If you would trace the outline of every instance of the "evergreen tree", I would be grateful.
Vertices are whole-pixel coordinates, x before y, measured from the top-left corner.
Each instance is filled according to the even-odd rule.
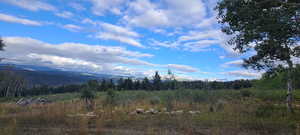
[[[99,86],[98,81],[96,80],[89,80],[87,83],[87,84],[89,87],[91,89],[95,91],[98,90]]]
[[[151,88],[151,84],[148,78],[146,76],[143,80],[141,86],[142,84],[141,88],[145,90],[150,90]]]
[[[136,80],[134,83],[134,88],[135,90],[139,90],[141,86],[139,85],[141,85],[139,80]]]
[[[122,78],[120,78],[117,83],[118,90],[124,90],[124,79]]]
[[[158,72],[159,71],[156,71],[154,76],[153,79],[153,86],[154,90],[161,90],[162,82],[161,83],[161,78]]]
[[[102,79],[101,85],[100,89],[101,87],[101,91],[107,91],[108,88],[107,83],[105,79]]]

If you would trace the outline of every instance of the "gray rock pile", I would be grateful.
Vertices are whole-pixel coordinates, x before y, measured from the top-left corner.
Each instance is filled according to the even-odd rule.
[[[35,98],[27,98],[29,99],[23,98],[19,99],[16,103],[17,105],[24,106],[35,104],[44,104],[51,103],[51,101],[47,100],[49,99],[38,97],[40,98],[33,99]]]
[[[142,108],[137,108],[137,109],[129,114],[134,115],[149,114],[155,115],[156,114],[167,114],[176,115],[185,114],[189,114],[193,115],[196,114],[200,114],[200,111],[186,111],[182,110],[170,111],[166,111],[166,109],[158,110],[151,108],[147,110],[141,109]]]

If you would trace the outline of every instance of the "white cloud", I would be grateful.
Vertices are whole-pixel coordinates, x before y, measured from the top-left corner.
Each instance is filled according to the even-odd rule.
[[[262,72],[258,72],[245,70],[236,70],[238,71],[233,71],[223,72],[222,74],[233,76],[243,78],[260,78],[262,74]]]
[[[39,0],[1,0],[0,2],[2,2],[9,3],[9,4],[17,6],[31,11],[38,11],[42,10],[47,11],[56,11],[57,9],[53,6],[47,3],[43,2]]]
[[[68,18],[69,19],[73,17],[75,15],[71,12],[67,11],[62,11],[64,12],[55,13],[55,15],[63,18]]]
[[[157,46],[169,48],[177,48],[178,45],[180,45],[176,42],[163,41],[159,41],[154,39],[150,39],[150,43],[149,44],[153,46]]]
[[[77,32],[83,29],[83,28],[77,25],[71,24],[67,24],[62,26],[63,28],[73,32]]]
[[[86,10],[86,8],[80,4],[75,2],[71,2],[73,3],[69,3],[69,6],[77,10],[78,11],[82,11]]]
[[[91,71],[100,71],[102,70],[102,66],[94,63],[92,62],[87,61],[78,59],[69,58],[57,56],[48,55],[40,54],[31,53],[26,56],[30,58],[33,60],[39,61],[43,63],[48,63],[52,65],[56,66],[60,68],[67,68],[71,69],[78,68],[85,68]]]
[[[130,3],[127,11],[127,15],[123,17],[123,20],[128,23],[136,26],[149,28],[165,26],[177,26],[192,27],[193,24],[195,24],[199,23],[206,14],[205,8],[204,5],[201,0],[191,0],[187,1],[179,0],[163,0],[157,3],[152,3],[151,1],[147,0],[138,0]]]
[[[220,42],[217,40],[201,40],[193,42],[188,42],[184,44],[184,50],[192,51],[193,52],[205,51],[209,50],[207,48],[213,45],[218,45]]]
[[[173,64],[169,64],[165,66],[168,66],[166,67],[173,69],[185,72],[197,72],[200,71],[196,68],[190,66],[184,65]]]
[[[132,31],[129,29],[119,26],[111,24],[105,23],[101,23],[100,25],[106,32],[113,33],[119,35],[134,37],[138,37],[141,36],[137,33],[133,31]],[[88,21],[87,19],[86,21]]]
[[[41,26],[43,24],[40,22],[27,19],[21,18],[14,16],[9,15],[0,13],[0,21],[3,21],[13,23],[17,23],[25,25],[37,26]]]
[[[7,46],[5,51],[1,53],[1,57],[9,58],[2,62],[10,63],[30,65],[48,66],[49,67],[62,69],[69,70],[82,71],[102,73],[110,74],[116,73],[113,71],[114,67],[119,66],[120,64],[124,65],[145,66],[155,66],[155,64],[144,61],[138,58],[148,57],[152,57],[154,55],[139,52],[129,51],[121,47],[104,46],[98,45],[93,45],[74,43],[51,44],[30,38],[18,37],[3,37],[4,40]]]
[[[82,20],[81,23],[85,24],[89,24],[96,25],[99,23],[88,18],[86,18]]]
[[[195,26],[198,28],[205,28],[210,27],[217,24],[218,20],[217,22],[216,16],[211,16],[213,17],[207,18],[203,20],[198,24]]]
[[[243,60],[237,60],[233,61],[227,62],[221,65],[221,66],[226,68],[229,67],[242,67],[243,62],[244,64]]]
[[[114,40],[118,41],[122,43],[124,43],[138,47],[143,48],[145,47],[140,43],[134,39],[129,37],[119,35],[111,33],[98,33],[100,34],[96,35],[96,38],[98,38],[106,40]]]
[[[101,16],[103,16],[107,13],[112,13],[116,15],[120,15],[122,11],[121,10],[123,9],[121,9],[125,4],[126,0],[88,0],[92,3],[93,7],[92,5],[92,10],[93,14]]]

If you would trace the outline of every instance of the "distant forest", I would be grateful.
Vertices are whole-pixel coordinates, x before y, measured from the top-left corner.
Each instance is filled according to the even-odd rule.
[[[253,87],[261,89],[276,89],[280,88],[284,89],[286,80],[285,81],[286,72],[286,68],[279,68],[273,71],[263,74],[262,78],[258,80],[248,80],[222,81],[204,81],[200,80],[196,81],[177,81],[171,71],[168,78],[162,79],[157,71],[154,76],[150,78],[145,77],[144,79],[124,78],[119,78],[118,80],[108,79],[94,80],[90,80],[85,83],[56,86],[46,85],[36,85],[32,87],[27,87],[27,83],[25,79],[12,71],[9,72],[5,71],[0,71],[0,97],[12,97],[27,96],[42,95],[75,92],[79,92],[83,89],[87,87],[93,91],[107,91],[108,89],[121,91],[128,90],[143,90],[147,91],[170,90],[182,89],[203,90],[235,89],[237,90],[240,89],[249,88]],[[298,64],[294,70],[294,79],[295,83],[294,88],[300,88],[300,80],[296,76],[300,76],[300,67]]]

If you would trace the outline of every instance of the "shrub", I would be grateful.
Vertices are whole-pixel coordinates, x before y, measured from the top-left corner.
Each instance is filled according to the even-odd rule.
[[[242,97],[249,97],[253,96],[253,93],[249,90],[241,90],[240,93]]]
[[[269,117],[274,113],[275,109],[276,108],[272,105],[267,105],[269,104],[265,105],[262,105],[257,108],[255,112],[256,117],[260,117],[261,118],[265,117]]]
[[[161,99],[157,96],[153,96],[155,97],[151,97],[149,101],[151,105],[156,105],[161,103]]]
[[[116,102],[117,98],[117,93],[112,89],[108,89],[107,92],[107,94],[105,102],[107,105],[116,105],[117,101]]]

